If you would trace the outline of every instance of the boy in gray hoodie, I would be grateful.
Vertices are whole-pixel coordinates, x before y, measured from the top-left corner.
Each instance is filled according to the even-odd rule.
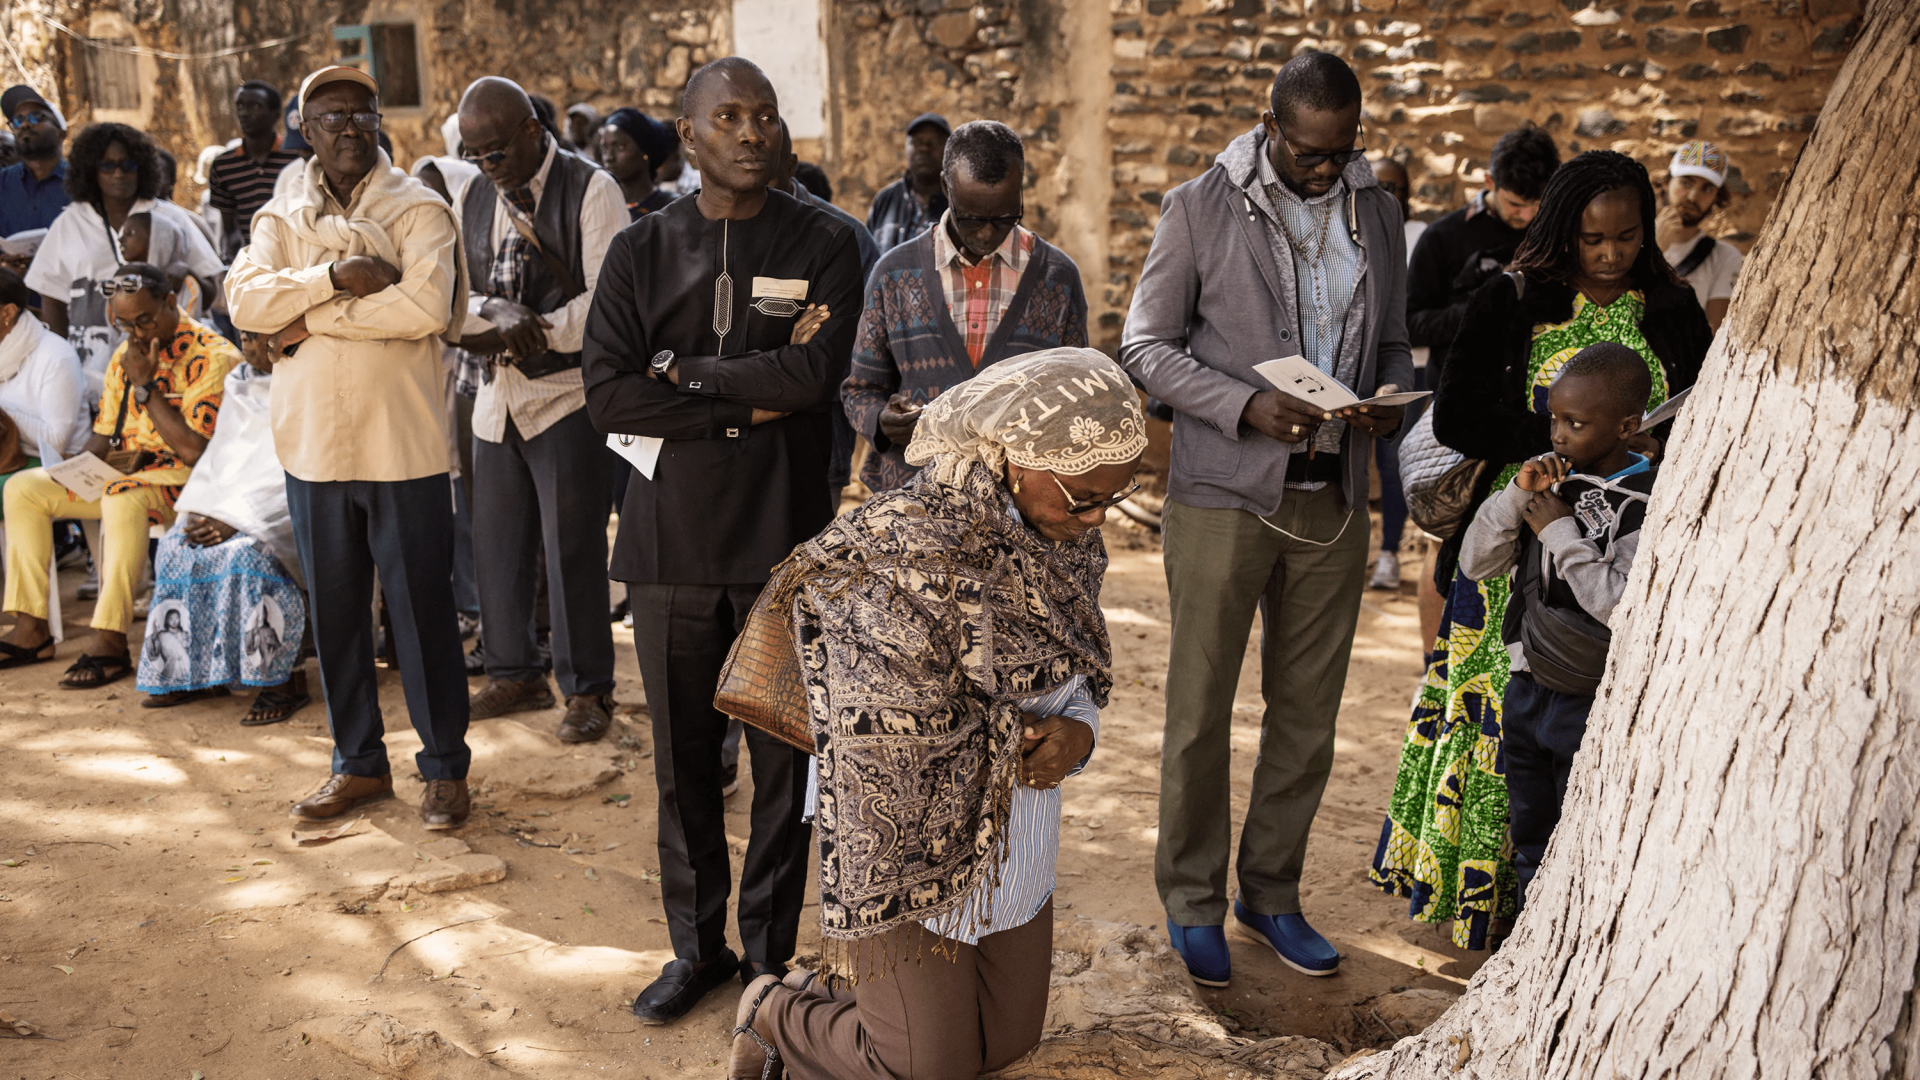
[[[1608,342],[1588,346],[1568,361],[1549,391],[1553,452],[1525,461],[1509,487],[1486,500],[1464,534],[1460,558],[1462,571],[1476,581],[1515,575],[1501,635],[1513,658],[1504,698],[1501,768],[1505,775],[1521,905],[1560,815],[1574,756],[1580,748],[1594,696],[1605,671],[1611,616],[1626,587],[1655,473],[1651,462],[1628,449],[1652,388],[1646,360],[1630,347]]]

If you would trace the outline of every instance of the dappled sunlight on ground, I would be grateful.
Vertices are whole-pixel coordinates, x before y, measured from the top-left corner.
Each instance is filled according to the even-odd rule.
[[[251,692],[165,710],[144,710],[130,680],[90,693],[55,689],[64,661],[0,674],[0,864],[0,924],[0,1007],[59,1039],[7,1042],[7,1076],[57,1077],[359,1080],[368,1070],[327,1048],[315,1032],[364,1011],[388,1014],[530,1076],[585,1070],[641,1078],[718,1074],[738,993],[715,992],[680,1024],[642,1028],[624,1006],[672,958],[659,905],[650,736],[644,711],[591,747],[564,746],[552,736],[559,710],[473,725],[475,817],[452,845],[419,825],[416,749],[395,672],[379,676],[398,797],[364,808],[351,835],[315,847],[298,844],[286,807],[326,777],[331,745],[317,704],[281,726],[240,728]],[[1200,997],[1248,1032],[1325,1034],[1353,1005],[1399,986],[1457,988],[1479,961],[1446,946],[1444,928],[1419,927],[1364,881],[1419,668],[1411,582],[1400,594],[1368,593],[1338,736],[1335,775],[1308,854],[1307,913],[1348,957],[1338,978],[1314,981],[1284,968],[1269,952],[1234,938],[1235,985]],[[1152,876],[1169,612],[1159,551],[1117,547],[1103,599],[1115,645],[1115,687],[1093,763],[1065,784],[1059,912],[1161,925]],[[1244,809],[1262,712],[1255,635],[1233,717],[1235,821]],[[504,879],[432,894],[404,884],[471,858],[504,862]],[[617,697],[630,705],[642,700],[631,646],[620,646]],[[745,838],[751,779],[728,804],[730,837]],[[800,955],[819,953],[818,929],[803,920]]]

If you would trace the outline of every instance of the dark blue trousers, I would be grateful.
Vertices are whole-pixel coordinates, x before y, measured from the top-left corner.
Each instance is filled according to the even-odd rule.
[[[1514,672],[1503,698],[1501,764],[1508,790],[1511,839],[1514,845],[1520,904],[1524,906],[1527,889],[1536,874],[1550,838],[1559,821],[1574,757],[1580,749],[1594,697],[1557,692],[1539,685],[1525,672]]]
[[[452,502],[448,474],[397,482],[307,482],[288,475],[287,490],[296,543],[309,585],[309,613],[334,742],[333,772],[375,777],[389,772],[374,660],[373,591],[376,571],[390,615],[408,713],[424,745],[415,761],[424,779],[466,779],[472,754],[464,741],[469,718],[468,690],[449,573],[453,550]]]

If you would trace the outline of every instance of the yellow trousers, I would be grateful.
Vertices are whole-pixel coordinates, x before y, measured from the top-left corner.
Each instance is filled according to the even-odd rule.
[[[52,522],[57,519],[100,519],[102,551],[94,552],[100,588],[91,627],[125,634],[130,629],[133,597],[141,579],[146,556],[150,513],[169,524],[174,516],[158,487],[143,487],[88,503],[77,498],[40,467],[13,474],[4,487],[6,554],[4,610],[44,619],[48,617],[49,566],[52,552]],[[191,470],[181,467],[148,474],[165,484],[182,484]]]

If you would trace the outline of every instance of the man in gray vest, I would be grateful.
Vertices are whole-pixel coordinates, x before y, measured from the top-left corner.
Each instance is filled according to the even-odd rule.
[[[606,494],[616,462],[585,411],[580,344],[605,250],[629,219],[617,180],[559,146],[540,125],[525,90],[507,79],[486,76],[469,86],[458,109],[463,155],[481,170],[457,205],[472,292],[463,348],[494,360],[475,399],[472,493],[475,568],[485,635],[487,686],[470,701],[474,720],[554,706],[538,655],[532,626],[540,553],[544,544],[552,629],[552,663],[567,705],[557,736],[569,743],[603,738],[611,722],[614,656],[607,606]]]

